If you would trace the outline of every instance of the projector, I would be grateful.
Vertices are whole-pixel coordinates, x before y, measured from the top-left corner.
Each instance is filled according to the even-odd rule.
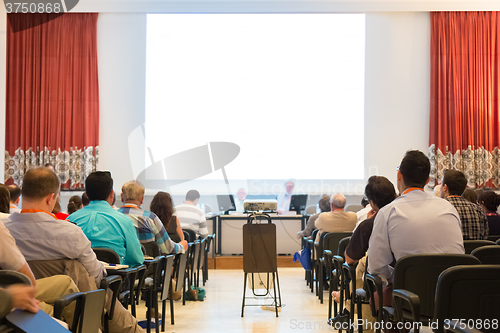
[[[254,211],[252,212],[261,211],[276,211],[277,209],[277,201],[275,200],[245,200],[244,203],[244,210],[247,211]]]

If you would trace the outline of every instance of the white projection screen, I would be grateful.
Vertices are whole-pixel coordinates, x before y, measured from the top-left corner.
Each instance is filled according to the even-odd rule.
[[[306,180],[338,179],[343,180],[364,178],[364,94],[365,16],[361,14],[148,14],[147,21],[146,107],[145,138],[148,164],[161,160],[165,161],[163,167],[166,176],[171,171],[172,177],[207,180],[222,179],[221,167],[230,180],[259,180],[292,178]]]

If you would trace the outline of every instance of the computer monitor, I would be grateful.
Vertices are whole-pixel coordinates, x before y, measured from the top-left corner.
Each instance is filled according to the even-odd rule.
[[[298,213],[296,214],[301,214],[306,208],[308,194],[293,194],[290,201],[290,206],[289,210],[291,211],[295,211]]]
[[[219,211],[223,212],[227,215],[229,211],[234,211],[236,210],[234,200],[234,198],[232,194],[226,194],[222,195],[217,195],[217,199]]]

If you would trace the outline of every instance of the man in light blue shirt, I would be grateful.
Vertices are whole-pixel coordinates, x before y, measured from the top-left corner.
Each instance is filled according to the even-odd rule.
[[[98,171],[90,174],[85,181],[86,193],[90,200],[90,204],[70,215],[67,219],[77,224],[91,242],[92,247],[101,247],[113,250],[119,255],[121,263],[131,266],[138,266],[144,262],[144,258],[134,225],[128,217],[112,208],[110,204],[114,199],[113,181],[109,172]]]

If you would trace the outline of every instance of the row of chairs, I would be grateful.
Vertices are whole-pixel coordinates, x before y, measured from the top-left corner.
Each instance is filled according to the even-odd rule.
[[[464,241],[465,249],[471,254],[457,255],[434,254],[409,256],[401,259],[395,264],[392,307],[384,306],[382,282],[379,277],[365,273],[365,285],[361,288],[356,288],[356,271],[354,266],[347,265],[340,256],[333,256],[333,267],[341,274],[339,283],[341,299],[340,309],[348,298],[352,302],[349,310],[350,320],[354,320],[354,307],[357,303],[358,320],[362,318],[361,308],[363,304],[370,304],[372,315],[377,318],[378,323],[393,321],[398,322],[427,322],[432,321],[439,324],[435,332],[445,332],[444,319],[460,318],[470,322],[483,323],[489,318],[491,327],[491,320],[500,318],[500,311],[490,309],[498,309],[496,305],[500,299],[500,246],[487,241]],[[480,304],[479,299],[487,299],[491,304]],[[375,291],[379,295],[377,305],[374,300]],[[461,325],[449,325],[460,331]],[[496,330],[488,329],[483,331],[498,331],[500,328],[497,324]],[[362,332],[363,327],[358,325],[358,332]]]

